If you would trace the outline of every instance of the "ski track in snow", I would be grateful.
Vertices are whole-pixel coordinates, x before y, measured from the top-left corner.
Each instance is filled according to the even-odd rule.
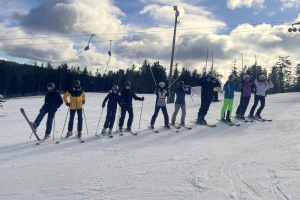
[[[50,138],[38,146],[34,136],[29,140],[31,131],[19,110],[23,106],[31,122],[35,119],[44,101],[43,97],[14,99],[7,101],[0,113],[8,114],[0,119],[0,199],[181,199],[274,199],[283,200],[300,199],[300,137],[299,133],[300,105],[300,93],[293,93],[268,95],[266,99],[266,106],[262,113],[263,117],[273,119],[273,122],[261,122],[257,121],[245,123],[235,120],[240,123],[240,127],[231,127],[218,122],[223,102],[212,103],[207,118],[208,124],[218,124],[215,129],[188,123],[196,118],[200,103],[199,96],[194,96],[194,102],[187,96],[187,114],[186,123],[194,129],[190,130],[181,128],[179,134],[159,127],[163,124],[163,117],[160,111],[155,127],[161,132],[156,134],[147,128],[154,111],[155,95],[144,95],[145,99],[140,132],[137,137],[125,132],[123,137],[117,133],[113,133],[114,137],[109,140],[106,135],[99,138],[94,136],[98,123],[102,102],[107,94],[88,93],[85,108],[89,132],[88,136],[83,120],[83,135],[85,142],[81,144],[75,136],[55,145],[55,141],[60,141],[67,109],[64,104],[56,114],[56,126],[55,139]],[[134,117],[133,130],[137,132],[138,128],[141,101],[134,101]],[[43,139],[46,120],[46,116],[38,129],[38,135]],[[105,107],[98,133],[102,130],[106,112]],[[170,119],[174,109],[174,104],[167,106]],[[239,94],[235,95],[234,114],[239,102]],[[250,110],[254,100],[252,96],[246,115]],[[177,122],[179,122],[182,111],[178,111]],[[64,136],[68,130],[65,126]],[[77,123],[73,123],[76,131]]]

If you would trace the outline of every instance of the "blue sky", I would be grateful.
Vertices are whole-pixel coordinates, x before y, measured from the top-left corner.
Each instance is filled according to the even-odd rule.
[[[125,68],[133,64],[140,65],[145,58],[151,61],[160,60],[168,69],[174,21],[173,5],[179,5],[181,22],[178,26],[178,37],[176,43],[175,62],[178,62],[180,67],[189,66],[196,68],[203,65],[207,50],[215,53],[215,64],[223,72],[233,60],[239,58],[244,54],[244,61],[248,66],[253,62],[254,54],[260,54],[260,62],[270,68],[279,56],[291,55],[292,62],[300,62],[300,58],[296,53],[298,48],[294,41],[300,39],[298,33],[288,33],[287,29],[299,16],[299,3],[295,0],[166,0],[133,0],[129,1],[119,0],[87,0],[83,1],[77,0],[0,0],[0,38],[37,38],[37,40],[12,40],[6,41],[0,40],[0,57],[8,60],[20,62],[38,63],[50,61],[57,64],[67,62],[80,66],[89,66],[91,70],[101,69],[106,65],[109,40],[113,40],[113,54],[111,63],[113,68]],[[82,51],[88,40],[90,34],[98,34],[92,40],[89,53]],[[126,33],[140,30],[146,32],[142,34],[109,35],[109,33]],[[63,35],[87,35],[83,37],[61,38],[55,37]],[[192,29],[202,27],[214,27],[210,29]],[[41,45],[26,46],[23,44],[45,44]],[[139,38],[139,41],[131,41],[130,38]],[[151,40],[145,40],[145,38],[158,38]],[[259,25],[257,26],[247,25],[247,23]],[[49,36],[54,38],[39,38]],[[59,43],[53,46],[49,43]],[[221,25],[227,27],[220,29]],[[241,25],[236,27],[231,25]],[[73,43],[78,41],[83,43]]]

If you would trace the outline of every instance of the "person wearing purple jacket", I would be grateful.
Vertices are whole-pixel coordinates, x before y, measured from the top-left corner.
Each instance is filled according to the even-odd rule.
[[[248,75],[244,75],[243,78],[243,83],[240,84],[241,92],[240,104],[239,105],[236,112],[236,117],[245,120],[245,119],[244,115],[247,109],[251,96],[251,88],[254,87],[254,83],[251,83],[250,80],[250,76]]]

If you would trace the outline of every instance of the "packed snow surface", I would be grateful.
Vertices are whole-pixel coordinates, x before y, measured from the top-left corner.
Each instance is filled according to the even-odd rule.
[[[261,122],[245,123],[234,120],[234,122],[241,123],[241,127],[231,127],[216,120],[220,118],[222,102],[212,103],[207,118],[208,123],[218,125],[215,129],[188,123],[196,118],[201,100],[199,96],[193,96],[193,100],[186,95],[187,107],[187,116],[186,123],[194,129],[190,130],[182,128],[178,133],[160,128],[163,124],[163,117],[161,111],[155,125],[160,132],[155,134],[147,127],[154,111],[155,95],[138,95],[145,96],[140,132],[136,137],[127,132],[123,137],[114,132],[114,136],[111,140],[104,136],[99,138],[94,136],[100,115],[102,102],[106,94],[92,93],[87,93],[85,112],[89,136],[83,123],[83,134],[85,143],[80,143],[76,137],[69,138],[59,144],[55,144],[61,137],[63,127],[67,112],[67,106],[63,105],[56,114],[55,141],[52,137],[40,145],[36,145],[36,140],[34,136],[29,140],[31,130],[19,110],[24,108],[30,120],[34,121],[44,101],[43,97],[12,99],[3,104],[4,107],[0,114],[6,113],[8,115],[0,118],[0,199],[144,199],[267,199],[300,199],[300,122],[300,93],[269,95],[266,99],[266,106],[262,113],[263,118],[272,118],[273,122]],[[134,101],[134,116],[133,130],[138,131],[140,113],[142,102]],[[43,138],[45,129],[46,117],[38,129],[38,135]],[[174,103],[166,107],[171,118],[174,108]],[[235,94],[234,113],[239,102],[239,94]],[[103,114],[98,132],[102,129],[106,112],[106,107]],[[246,115],[250,110],[254,98],[252,97]],[[177,122],[179,122],[182,111],[178,111]],[[65,126],[64,136],[68,130]],[[76,122],[73,129],[76,130]]]

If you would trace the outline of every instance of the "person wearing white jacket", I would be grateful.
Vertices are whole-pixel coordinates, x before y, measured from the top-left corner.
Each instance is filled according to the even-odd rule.
[[[271,80],[269,78],[266,82],[264,74],[259,76],[259,81],[255,80],[256,92],[254,101],[254,105],[253,105],[249,115],[248,118],[257,118],[261,119],[261,115],[260,117],[262,111],[265,106],[265,98],[267,89],[271,88],[275,87],[274,86]],[[257,106],[259,101],[260,101],[261,105],[259,109],[257,111],[254,117],[253,115],[255,110]]]

